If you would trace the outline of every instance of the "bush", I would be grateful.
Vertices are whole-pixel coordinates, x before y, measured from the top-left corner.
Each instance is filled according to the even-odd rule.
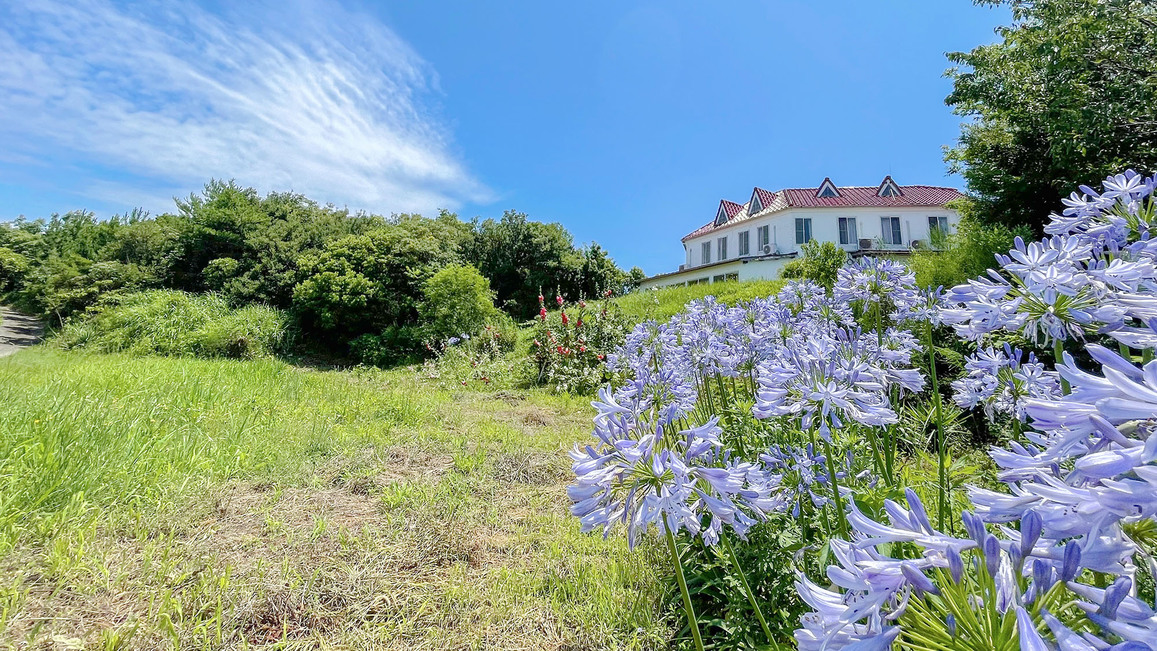
[[[828,289],[832,288],[835,282],[838,270],[844,265],[847,258],[847,252],[832,242],[821,242],[812,240],[801,245],[803,257],[791,261],[787,263],[781,273],[782,277],[786,279],[808,279]]]
[[[57,345],[65,349],[81,348],[98,352],[126,352],[138,355],[161,355],[191,357],[220,357],[246,359],[269,356],[281,350],[288,342],[288,320],[283,312],[265,306],[251,306],[238,310],[231,309],[223,298],[215,294],[200,295],[170,290],[156,290],[117,296],[103,301],[84,315],[67,323],[55,339]]]
[[[592,392],[611,378],[605,364],[607,356],[623,343],[629,324],[608,292],[605,300],[590,310],[584,300],[570,306],[560,295],[556,297],[557,312],[549,312],[541,295],[539,316],[536,320],[533,342],[529,352],[535,368],[533,383],[550,387],[557,391],[583,394]]]
[[[972,278],[984,276],[988,269],[996,266],[994,254],[1005,253],[1012,247],[1015,236],[1031,239],[1031,230],[1026,226],[1013,228],[1000,224],[984,224],[973,215],[972,204],[966,200],[960,200],[954,207],[961,212],[962,218],[954,233],[933,242],[935,249],[915,252],[908,264],[916,274],[918,285],[935,287],[939,286],[950,287],[963,283]]]
[[[493,304],[494,296],[487,279],[472,265],[451,265],[440,270],[427,280],[423,288],[424,298],[418,309],[431,339],[439,340],[462,334],[478,333],[497,312]]]

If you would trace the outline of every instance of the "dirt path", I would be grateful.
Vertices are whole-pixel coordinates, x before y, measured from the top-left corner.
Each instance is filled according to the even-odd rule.
[[[0,306],[0,358],[13,353],[21,349],[34,345],[41,340],[45,325],[37,318],[18,313],[7,307]]]

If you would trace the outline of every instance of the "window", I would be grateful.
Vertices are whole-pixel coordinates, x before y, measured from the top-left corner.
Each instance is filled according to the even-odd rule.
[[[701,264],[709,264],[711,261],[711,242],[704,242],[701,247]]]
[[[812,222],[811,218],[795,218],[796,242],[798,244],[803,244],[810,241],[812,239],[811,222]]]
[[[745,256],[750,255],[749,237],[750,233],[749,231],[742,231],[738,233],[738,250],[737,252],[739,256]]]
[[[749,204],[748,214],[753,215],[763,210],[763,206],[758,195],[758,191],[752,193],[753,194]]]
[[[738,273],[730,273],[725,275],[725,280],[728,281],[737,281],[738,279]]]
[[[903,240],[901,232],[900,217],[881,217],[881,224],[882,240],[885,244],[892,245],[899,245],[903,244]]]
[[[760,252],[763,252],[765,248],[769,245],[769,226],[765,225],[758,228],[757,235],[757,246]]]
[[[718,239],[718,260],[721,261],[726,260],[728,257],[727,237],[723,237]]]
[[[722,275],[717,275],[712,278],[712,283],[724,282],[726,276]]]
[[[932,240],[937,240],[948,234],[948,220],[947,216],[929,216],[928,219],[930,235]]]
[[[839,237],[839,243],[842,245],[858,244],[858,238],[856,218],[852,217],[842,217],[838,219]]]

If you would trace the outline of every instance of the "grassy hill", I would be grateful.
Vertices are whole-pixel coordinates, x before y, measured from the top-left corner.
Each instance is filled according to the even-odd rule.
[[[731,306],[740,301],[764,297],[774,294],[782,287],[783,281],[755,280],[757,281],[736,281],[639,291],[621,297],[617,300],[624,314],[633,321],[652,319],[663,321],[683,310],[687,302],[711,295]]]
[[[272,360],[238,361],[86,354],[34,348],[0,360],[0,594],[0,646],[78,638],[90,648],[228,648],[275,643],[356,648],[657,648],[670,638],[659,609],[665,588],[656,549],[628,553],[624,538],[580,535],[578,521],[567,513],[566,484],[571,476],[565,451],[590,435],[588,400],[535,392],[478,393],[439,388],[414,370],[327,372],[303,370]]]

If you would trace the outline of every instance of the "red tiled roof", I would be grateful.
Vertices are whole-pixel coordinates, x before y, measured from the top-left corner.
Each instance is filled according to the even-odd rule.
[[[795,208],[864,207],[905,207],[942,206],[950,201],[965,196],[959,190],[947,187],[918,185],[899,186],[903,196],[895,197],[882,197],[877,194],[878,186],[838,187],[839,197],[816,197],[816,188],[791,188],[772,193],[755,188],[765,209],[758,214]],[[683,237],[684,241],[730,225],[743,206],[724,200],[723,205],[728,206],[728,222],[717,227],[712,220]]]

